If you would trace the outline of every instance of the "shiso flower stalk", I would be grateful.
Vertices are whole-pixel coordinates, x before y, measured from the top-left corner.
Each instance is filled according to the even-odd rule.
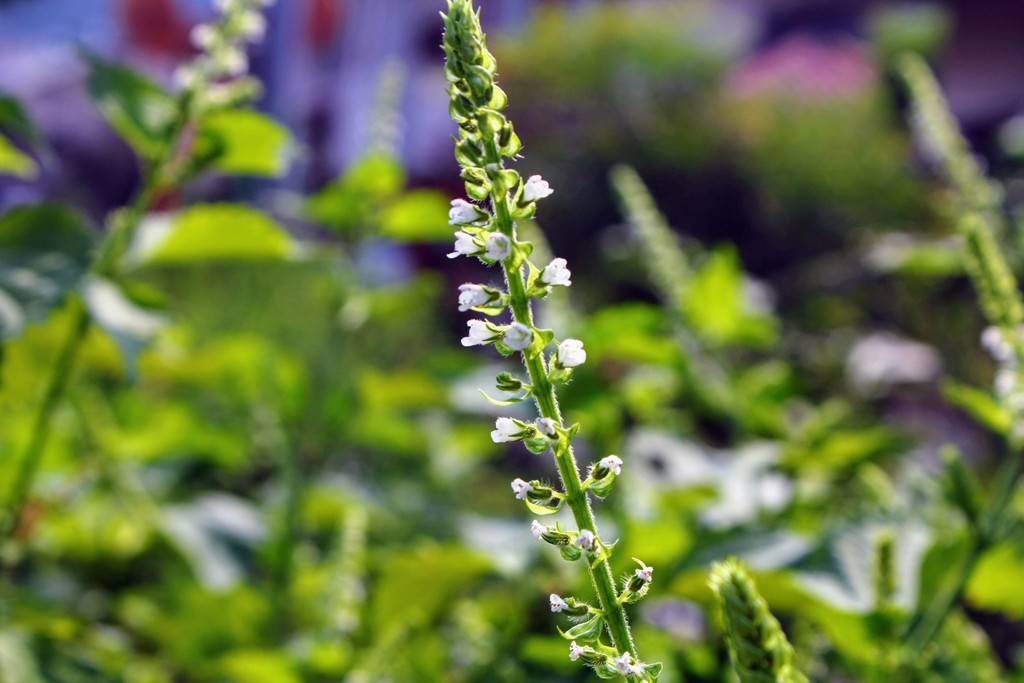
[[[568,530],[534,521],[531,531],[537,539],[556,546],[567,561],[583,560],[597,594],[596,606],[572,597],[550,596],[551,609],[579,622],[561,634],[570,642],[569,659],[581,660],[603,678],[623,677],[630,681],[656,681],[662,665],[641,663],[632,638],[624,606],[640,599],[647,592],[654,570],[642,563],[617,586],[609,562],[614,543],[606,543],[600,536],[588,496],[607,496],[624,464],[618,456],[606,456],[590,467],[587,479],[582,479],[571,446],[579,425],[564,425],[554,387],[571,379],[574,368],[586,362],[586,352],[580,339],[555,340],[554,331],[536,328],[530,300],[545,297],[553,287],[572,285],[567,261],[557,258],[539,267],[531,262],[532,244],[517,237],[516,221],[532,218],[538,202],[554,192],[539,175],[524,179],[514,170],[505,168],[505,160],[517,156],[521,146],[511,123],[502,114],[508,98],[494,82],[496,68],[471,0],[449,0],[444,20],[445,75],[449,85],[449,113],[460,129],[454,148],[470,200],[453,200],[449,222],[458,228],[451,258],[469,256],[502,268],[506,292],[468,282],[460,288],[460,308],[494,318],[510,310],[512,319],[506,323],[470,319],[463,346],[492,345],[503,355],[520,354],[529,378],[525,382],[504,371],[497,378],[498,389],[519,394],[512,403],[532,397],[540,416],[533,422],[499,417],[491,436],[495,442],[521,441],[532,453],[552,452],[559,473],[561,488],[519,478],[512,482],[513,493],[538,515],[549,515],[567,504],[578,528]]]
[[[709,583],[719,603],[728,646],[735,670],[741,683],[807,683],[808,679],[793,666],[793,649],[743,565],[733,557],[713,566]]]
[[[981,309],[989,325],[982,335],[982,344],[993,356],[999,367],[995,382],[995,397],[1009,418],[1008,454],[997,476],[989,505],[980,510],[973,483],[965,467],[950,468],[957,500],[969,524],[969,544],[965,557],[946,590],[920,607],[910,620],[905,636],[909,652],[920,652],[938,636],[958,601],[979,559],[986,550],[1005,538],[1012,524],[1012,499],[1024,471],[1024,305],[1018,284],[999,241],[1005,229],[1001,207],[1001,192],[997,184],[986,178],[960,131],[937,82],[923,59],[910,53],[901,57],[898,69],[910,92],[914,127],[923,145],[934,157],[942,174],[952,187],[957,199],[956,227],[965,245],[964,258],[965,268],[978,297]]]

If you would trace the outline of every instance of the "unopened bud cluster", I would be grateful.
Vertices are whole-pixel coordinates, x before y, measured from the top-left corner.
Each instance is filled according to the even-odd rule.
[[[573,371],[588,361],[583,342],[577,339],[556,340],[554,331],[535,327],[530,302],[546,297],[556,287],[570,287],[573,276],[564,257],[539,266],[531,262],[532,244],[517,239],[516,222],[534,217],[538,202],[554,194],[550,184],[537,174],[524,179],[514,170],[504,168],[504,160],[517,156],[521,143],[502,111],[508,98],[495,83],[496,66],[470,0],[449,0],[444,20],[445,75],[449,85],[449,113],[460,129],[454,153],[461,166],[467,199],[453,199],[448,222],[457,228],[450,258],[468,257],[502,268],[507,289],[466,282],[459,287],[459,311],[472,311],[486,318],[469,320],[462,346],[492,346],[503,355],[519,354],[529,376],[526,381],[504,371],[495,379],[499,391],[523,394],[509,401],[491,401],[502,406],[532,396],[541,414],[533,421],[499,416],[490,435],[495,443],[521,442],[533,453],[551,452],[557,462],[563,490],[532,480],[517,478],[511,482],[512,493],[537,515],[549,515],[567,503],[578,528],[574,530],[532,522],[531,533],[538,540],[557,547],[567,561],[584,560],[598,593],[600,604],[594,607],[573,597],[549,596],[551,610],[582,622],[561,633],[570,642],[570,659],[583,661],[603,677],[625,676],[629,681],[656,681],[661,666],[639,662],[622,606],[645,595],[654,571],[644,563],[617,588],[607,562],[614,545],[601,542],[587,496],[605,497],[622,471],[623,459],[611,454],[590,466],[588,479],[581,481],[571,446],[579,425],[564,425],[558,409],[554,387],[571,380]],[[612,644],[601,642],[606,633]]]
[[[191,42],[201,53],[174,73],[178,85],[192,96],[200,106],[215,107],[234,106],[258,96],[261,86],[256,79],[246,76],[249,69],[247,46],[262,41],[266,32],[267,22],[260,10],[274,4],[275,0],[215,0],[214,5],[219,15],[213,22],[196,25],[190,33]]]

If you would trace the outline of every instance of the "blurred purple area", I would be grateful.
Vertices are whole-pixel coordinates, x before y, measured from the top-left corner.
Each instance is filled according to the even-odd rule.
[[[451,171],[448,119],[440,63],[438,13],[443,0],[281,0],[269,10],[271,33],[253,56],[253,67],[268,89],[260,105],[291,128],[308,151],[285,185],[302,190],[318,187],[361,153],[372,125],[373,103],[382,70],[389,64],[401,64],[405,76],[400,105],[402,129],[396,145],[415,183],[430,183]],[[77,201],[96,214],[122,201],[131,189],[135,171],[131,156],[86,104],[81,87],[83,72],[76,51],[82,46],[131,63],[166,84],[175,66],[189,56],[188,29],[211,14],[210,0],[0,0],[0,90],[23,100],[49,140],[56,159],[37,184],[9,183],[0,186],[0,207],[57,194]],[[727,85],[740,94],[776,86],[806,94],[833,94],[877,79],[858,42],[869,12],[881,5],[914,7],[915,3],[876,3],[863,0],[733,0],[723,3],[748,14],[758,31],[749,56],[736,67]],[[952,17],[952,35],[938,65],[955,110],[971,134],[985,136],[1024,106],[1024,3],[1014,0],[965,0],[945,4]],[[486,24],[492,32],[518,32],[541,5],[561,5],[573,10],[601,0],[486,0],[482,5]]]

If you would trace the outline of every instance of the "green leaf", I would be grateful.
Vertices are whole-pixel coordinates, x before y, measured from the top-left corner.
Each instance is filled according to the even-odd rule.
[[[28,113],[18,100],[10,96],[0,95],[0,127],[5,129],[14,135],[22,138],[31,143],[39,142],[41,138]]]
[[[301,679],[296,671],[296,667],[284,652],[275,650],[240,649],[231,651],[219,660],[218,665],[221,675],[226,683],[301,683]]]
[[[45,318],[51,309],[59,305],[67,293],[74,288],[86,270],[94,240],[84,220],[71,210],[59,205],[41,204],[17,208],[0,217],[0,340],[19,334],[26,323]]]
[[[588,620],[577,625],[565,631],[558,629],[563,638],[567,640],[576,640],[585,643],[595,642],[600,636],[603,626],[603,615],[598,614]]]
[[[310,199],[306,206],[306,213],[310,219],[340,232],[350,232],[360,229],[366,230],[375,227],[377,212],[401,191],[405,183],[404,170],[396,160],[386,155],[372,154],[359,160],[338,178]]]
[[[661,662],[655,662],[657,663],[648,664],[644,666],[645,672],[656,682],[661,673],[663,666]]]
[[[145,159],[150,160],[157,156],[167,142],[179,112],[176,99],[150,79],[135,71],[105,60],[92,53],[84,52],[83,57],[88,67],[87,92],[102,115],[120,136]]]
[[[559,511],[564,503],[564,498],[553,498],[554,505],[546,505],[534,502],[526,498],[524,502],[528,508],[530,510],[535,514],[542,516],[554,514]]]
[[[82,288],[83,297],[92,320],[112,337],[121,353],[126,373],[131,376],[135,376],[137,356],[155,335],[168,322],[163,316],[140,305],[130,293],[124,283],[118,283],[90,275],[85,281]]]
[[[0,132],[0,175],[6,174],[15,176],[25,179],[34,179],[38,173],[38,167],[35,161],[15,147],[9,139]]]
[[[401,195],[382,210],[379,220],[380,235],[401,242],[443,242],[451,240],[453,230],[448,221],[449,202],[441,193],[431,190],[412,190]]]
[[[206,204],[192,207],[179,214],[159,241],[142,255],[141,260],[144,265],[157,265],[223,261],[275,261],[287,259],[295,251],[292,239],[282,227],[265,214],[243,205],[227,204]]]
[[[944,398],[951,404],[966,413],[980,424],[998,434],[1006,434],[1012,425],[1012,419],[1009,413],[987,392],[956,381],[948,381],[943,384],[942,390]]]
[[[511,405],[521,402],[529,396],[529,392],[520,397],[516,397],[506,400],[494,399],[481,389],[479,389],[480,394],[491,404],[500,407]]]
[[[1003,543],[991,549],[984,554],[972,574],[965,591],[965,597],[972,607],[983,610],[999,612],[1015,620],[1024,619],[1024,586],[1019,579],[1024,573],[1024,552],[1018,547],[1009,543]]]
[[[682,307],[687,320],[702,339],[717,345],[748,345],[758,347],[767,346],[774,342],[777,333],[774,319],[751,310],[744,291],[744,278],[736,250],[732,247],[723,247],[715,250],[691,278],[685,292]]]
[[[289,131],[274,120],[256,111],[245,109],[231,109],[207,113],[200,122],[198,136],[210,138],[217,151],[212,160],[212,168],[226,174],[259,176],[264,177],[278,177],[287,172],[295,151],[295,143]]]

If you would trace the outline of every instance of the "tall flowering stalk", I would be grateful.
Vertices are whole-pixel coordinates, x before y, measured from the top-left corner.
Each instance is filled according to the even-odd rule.
[[[985,551],[1004,539],[1013,528],[1013,498],[1024,473],[1024,298],[999,240],[1006,232],[1000,203],[1001,189],[983,173],[961,133],[936,80],[924,61],[916,55],[904,55],[898,62],[899,72],[908,87],[911,98],[913,124],[920,141],[937,163],[939,171],[956,192],[956,226],[964,245],[964,265],[989,326],[980,339],[999,365],[993,393],[1011,423],[1006,435],[1009,453],[1000,470],[987,505],[982,508],[972,475],[954,459],[951,470],[953,501],[957,503],[969,524],[969,543],[965,557],[946,589],[919,609],[910,620],[905,636],[909,652],[920,652],[938,636],[957,603],[977,563]]]
[[[507,290],[469,283],[460,286],[459,308],[495,319],[509,309],[512,318],[506,324],[484,319],[470,320],[463,346],[492,345],[503,355],[520,354],[529,379],[523,381],[504,371],[496,377],[499,390],[521,393],[513,402],[532,397],[540,415],[532,423],[502,416],[491,433],[494,442],[521,441],[532,453],[553,453],[562,489],[518,478],[512,482],[513,493],[537,515],[550,515],[567,504],[575,520],[575,530],[533,522],[531,530],[536,538],[557,547],[567,561],[583,560],[597,594],[597,606],[574,598],[550,595],[550,608],[579,623],[561,633],[570,642],[569,659],[581,660],[603,678],[625,677],[628,681],[656,681],[662,665],[641,663],[634,645],[624,607],[646,594],[654,571],[642,562],[617,585],[608,561],[615,543],[606,543],[600,536],[590,502],[590,494],[603,498],[609,493],[624,463],[613,454],[590,466],[586,480],[581,477],[571,446],[579,426],[564,424],[554,387],[571,379],[573,369],[587,360],[582,341],[572,339],[556,340],[554,331],[535,327],[530,300],[543,298],[556,286],[571,286],[571,274],[564,259],[557,258],[541,268],[529,261],[533,245],[517,238],[516,221],[533,217],[538,202],[554,192],[539,175],[524,180],[515,170],[505,168],[504,161],[517,156],[521,145],[511,123],[502,115],[507,96],[494,82],[496,68],[471,0],[449,0],[443,41],[450,98],[449,112],[460,131],[454,149],[470,200],[453,200],[449,221],[458,228],[452,257],[468,256],[502,268]]]

